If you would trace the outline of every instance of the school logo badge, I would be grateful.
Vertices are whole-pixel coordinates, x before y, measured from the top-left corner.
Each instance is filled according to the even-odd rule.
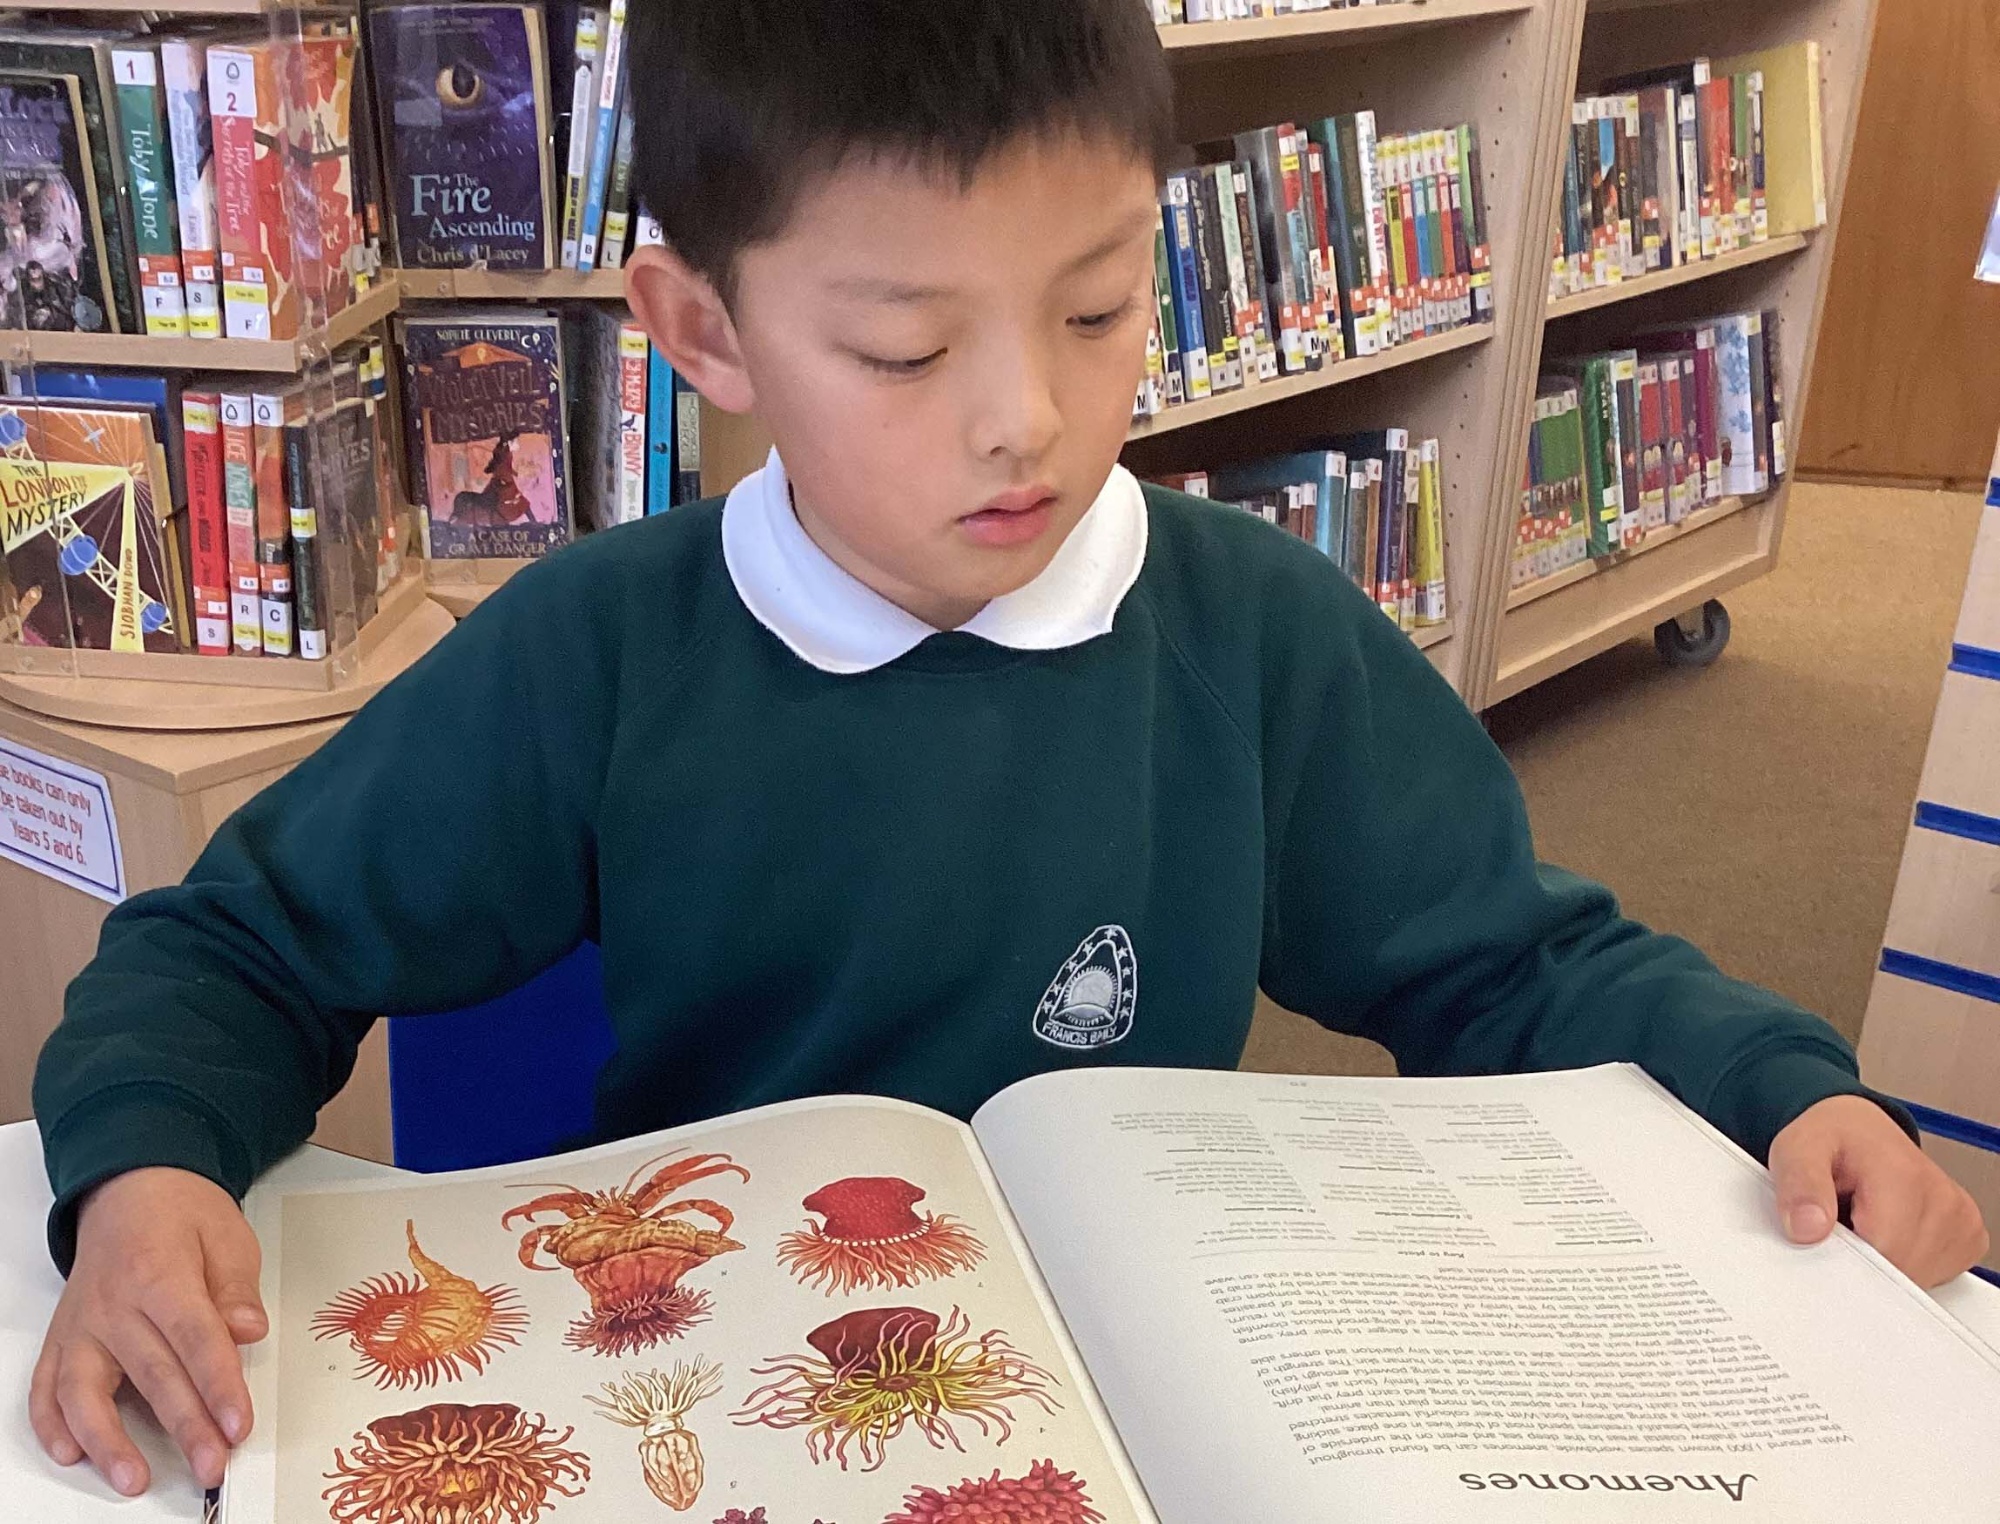
[[[1060,968],[1037,1007],[1033,1023],[1035,1035],[1059,1047],[1074,1050],[1098,1049],[1117,1043],[1128,1035],[1134,1019],[1137,994],[1136,958],[1129,935],[1122,926],[1108,925],[1092,931]]]

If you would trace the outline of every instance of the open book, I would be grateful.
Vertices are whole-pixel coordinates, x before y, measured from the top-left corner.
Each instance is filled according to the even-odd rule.
[[[1100,1068],[1038,1077],[996,1096],[968,1126],[903,1103],[849,1098],[785,1104],[537,1163],[376,1185],[252,1196],[274,1332],[246,1353],[260,1420],[222,1494],[227,1524],[566,1524],[680,1518],[736,1524],[1034,1524],[1519,1520],[1992,1520],[2000,1517],[2000,1358],[1845,1230],[1813,1250],[1780,1240],[1763,1171],[1633,1068],[1518,1077],[1397,1081]]]

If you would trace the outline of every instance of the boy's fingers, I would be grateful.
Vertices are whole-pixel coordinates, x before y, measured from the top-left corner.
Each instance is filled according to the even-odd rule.
[[[113,1397],[124,1376],[111,1352],[91,1338],[77,1337],[68,1343],[59,1356],[60,1365],[55,1377],[55,1391],[62,1421],[99,1471],[121,1495],[136,1496],[144,1491],[150,1478],[146,1462],[123,1428]]]
[[[255,1237],[244,1224],[241,1232],[204,1233],[203,1246],[206,1279],[213,1301],[235,1342],[255,1343],[268,1333],[268,1320],[260,1296],[261,1253]]]
[[[1906,1161],[1892,1158],[1873,1158],[1857,1168],[1852,1210],[1853,1229],[1869,1244],[1912,1279],[1922,1281],[1928,1267],[1924,1228],[1928,1204],[1925,1180],[1920,1170],[1909,1168]],[[1910,1151],[1919,1167],[1926,1162],[1912,1147]]]
[[[56,1380],[60,1365],[60,1348],[53,1338],[45,1343],[31,1378],[29,1400],[31,1426],[45,1451],[59,1466],[73,1466],[83,1458],[84,1451],[63,1418],[56,1391]]]
[[[198,1481],[205,1487],[221,1484],[227,1446],[180,1359],[158,1328],[142,1315],[131,1315],[119,1322],[109,1346],[130,1381],[151,1406],[156,1417],[181,1449]]]
[[[249,1427],[249,1398],[237,1344],[216,1305],[198,1291],[163,1300],[161,1306],[147,1305],[143,1309],[166,1341],[185,1374],[190,1377],[208,1416],[232,1445],[247,1435]]]
[[[1834,1173],[1838,1145],[1827,1129],[1793,1127],[1781,1132],[1770,1148],[1769,1163],[1780,1220],[1787,1237],[1795,1243],[1812,1244],[1827,1238],[1837,1220],[1838,1194]]]

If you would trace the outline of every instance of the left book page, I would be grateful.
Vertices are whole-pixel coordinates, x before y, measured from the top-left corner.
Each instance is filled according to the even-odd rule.
[[[968,1128],[923,1108],[859,1098],[785,1104],[525,1165],[250,1198],[273,1333],[245,1354],[259,1426],[232,1464],[222,1500],[225,1524],[331,1520],[335,1524],[559,1524],[675,1517],[740,1524],[868,1524],[984,1516],[970,1507],[1063,1524],[1155,1524],[1111,1427]]]

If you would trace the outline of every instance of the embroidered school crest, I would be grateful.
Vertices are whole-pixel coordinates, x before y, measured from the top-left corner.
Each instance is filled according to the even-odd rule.
[[[1107,925],[1092,931],[1061,967],[1039,1003],[1034,1018],[1035,1035],[1057,1046],[1074,1050],[1096,1049],[1114,1044],[1127,1036],[1133,1023],[1137,993],[1136,958],[1130,938],[1123,926]]]

